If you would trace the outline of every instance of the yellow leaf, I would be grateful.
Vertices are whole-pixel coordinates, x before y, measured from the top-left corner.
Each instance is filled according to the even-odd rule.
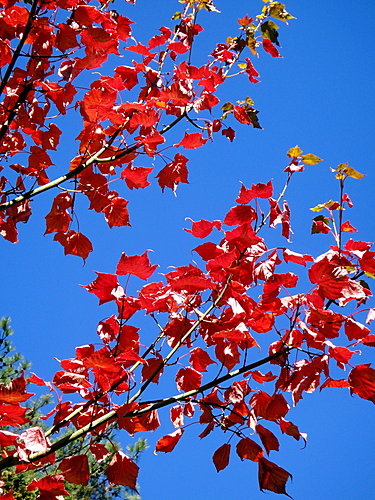
[[[301,156],[301,154],[304,152],[299,148],[300,147],[296,145],[295,147],[289,149],[287,153],[287,156],[291,158],[295,158]]]
[[[279,2],[271,2],[269,5],[269,15],[273,17],[282,21],[286,22],[291,19],[296,19],[295,17],[288,13],[285,9],[285,5]]]
[[[307,165],[315,165],[324,160],[315,155],[310,153],[311,154],[306,154],[302,156],[302,161]]]
[[[366,174],[362,174],[356,170],[354,168],[350,167],[348,163],[344,163],[346,164],[340,164],[334,171],[338,172],[335,177],[338,179],[343,179],[346,177],[350,177],[356,179],[361,179],[366,176],[364,175]]]

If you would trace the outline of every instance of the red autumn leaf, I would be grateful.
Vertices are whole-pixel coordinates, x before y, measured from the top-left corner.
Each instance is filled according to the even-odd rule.
[[[115,227],[130,226],[129,218],[129,214],[127,209],[128,201],[120,197],[109,198],[109,204],[105,206],[102,212],[104,213],[106,222],[107,222],[110,228]]]
[[[236,446],[236,451],[241,460],[248,459],[257,462],[263,455],[263,450],[256,442],[249,438],[245,437],[238,442]]]
[[[130,404],[126,404],[117,409],[117,416],[119,417],[117,421],[120,428],[126,430],[131,436],[138,432],[153,431],[157,429],[160,425],[158,414],[156,410],[148,411],[141,415],[132,417],[126,416],[131,412],[135,411],[137,409],[142,409],[142,405],[138,405],[134,403]]]
[[[207,371],[207,367],[208,365],[216,363],[210,357],[206,351],[198,347],[193,349],[190,352],[190,363],[193,367],[196,370],[200,372],[205,372]]]
[[[0,403],[0,426],[19,426],[30,422],[25,416],[26,412],[27,412],[27,408],[20,407],[17,403],[17,405]]]
[[[182,436],[185,430],[181,429],[177,429],[177,430],[170,434],[164,436],[157,441],[155,451],[158,452],[162,452],[167,453],[173,451],[173,450]]]
[[[349,317],[348,317],[345,322],[345,333],[350,341],[356,339],[360,340],[361,339],[365,337],[370,333],[370,329],[366,327],[362,324],[356,321]]]
[[[87,485],[89,481],[90,477],[90,473],[88,459],[86,455],[81,454],[64,458],[59,465],[59,469],[63,474],[66,480],[67,481],[74,484]]]
[[[151,265],[148,256],[148,251],[146,251],[141,255],[128,256],[123,252],[117,266],[116,273],[118,275],[122,275],[131,274],[136,276],[143,280],[147,280],[154,272],[158,265]]]
[[[350,221],[345,221],[341,226],[341,231],[344,232],[358,232],[358,230],[350,224]]]
[[[176,147],[181,146],[182,146],[187,149],[196,149],[202,146],[206,143],[208,139],[203,139],[202,134],[198,133],[194,133],[190,134],[186,133],[183,139],[177,144],[175,144]]]
[[[255,77],[259,77],[259,74],[253,65],[250,59],[248,58],[245,59],[245,60],[247,64],[245,70],[245,71],[249,78],[250,82],[254,83],[258,83],[260,81]]]
[[[169,163],[157,174],[158,182],[163,191],[167,187],[171,189],[175,192],[179,183],[188,183],[188,170],[186,165],[188,160],[186,157],[180,154],[176,154],[173,161]]]
[[[274,463],[271,462],[265,458],[261,457],[258,462],[259,466],[258,473],[259,486],[261,491],[268,490],[279,494],[283,494],[291,498],[286,491],[286,484],[289,478],[293,478],[291,474]]]
[[[33,491],[38,488],[42,493],[47,492],[55,496],[61,496],[68,495],[68,493],[65,489],[64,484],[64,476],[60,474],[56,474],[52,475],[48,475],[40,479],[35,479],[26,487],[27,491]]]
[[[228,466],[229,462],[230,455],[231,445],[227,443],[225,443],[215,451],[212,457],[213,462],[217,471],[218,472],[224,469]]]
[[[355,352],[356,351],[351,351],[345,347],[337,346],[339,347],[330,347],[329,351],[329,355],[334,359],[336,360],[338,366],[344,368],[344,365],[348,363]]]
[[[270,372],[270,371],[265,374],[263,374],[259,371],[254,371],[250,372],[252,377],[256,382],[261,383],[262,383],[270,381],[274,381],[273,380],[278,377]]]
[[[20,437],[19,435],[9,431],[4,430],[0,430],[0,447],[2,448],[8,446],[12,446],[16,444]],[[1,495],[0,498],[1,500]]]
[[[227,137],[232,143],[235,138],[235,131],[230,127],[227,128],[223,129],[222,130],[221,132],[223,136]]]
[[[4,385],[0,383],[0,402],[3,402],[11,404],[23,402],[27,400],[35,394],[31,393],[27,393],[26,390],[27,386],[23,374],[13,380],[8,384]]]
[[[37,453],[41,452],[41,453],[45,452],[49,448],[49,444],[47,441],[43,431],[40,427],[31,427],[20,434],[20,438],[23,442],[26,449],[32,453]]]
[[[282,57],[275,46],[274,45],[269,39],[263,38],[262,43],[264,50],[269,53],[272,57]]]
[[[121,172],[121,178],[124,179],[129,189],[135,189],[144,188],[150,185],[147,179],[148,175],[152,172],[153,168],[139,167],[129,165]]]
[[[259,423],[256,427],[256,431],[261,439],[262,443],[265,448],[267,452],[267,454],[269,454],[271,450],[279,451],[279,442],[276,437],[271,431],[260,424]]]
[[[121,451],[117,451],[114,455],[106,471],[106,475],[109,481],[114,484],[121,485],[128,487],[136,491],[136,485],[138,474],[139,468],[137,464]]]
[[[237,120],[239,122],[242,124],[252,124],[252,122],[247,112],[243,107],[239,106],[234,106],[233,109],[234,116]]]
[[[350,387],[350,392],[356,394],[362,398],[371,401],[375,404],[375,369],[371,368],[370,364],[365,364],[361,365],[358,365],[349,372],[348,380]]]
[[[119,284],[116,275],[96,272],[97,278],[92,282],[88,285],[82,287],[86,288],[89,293],[93,293],[98,297],[99,301],[99,305],[103,304],[110,301],[115,300],[119,295],[123,295],[123,289]]]
[[[300,254],[292,251],[286,248],[283,251],[283,257],[286,263],[287,262],[291,262],[299,264],[306,266],[306,262],[311,262],[315,261],[313,257],[307,254]]]
[[[221,222],[218,220],[213,221],[209,221],[205,220],[195,221],[189,219],[192,223],[192,229],[183,229],[187,232],[190,233],[194,236],[200,238],[204,238],[210,234],[214,228],[221,229]]]
[[[70,230],[65,233],[61,232],[57,233],[54,237],[54,240],[59,242],[64,248],[64,253],[65,255],[69,254],[81,257],[84,260],[86,260],[89,254],[92,252],[93,248],[91,243],[89,239],[81,233],[71,230]]]
[[[321,385],[320,389],[322,390],[322,389],[327,387],[330,388],[344,388],[349,387],[349,382],[346,380],[342,379],[338,380],[328,377],[325,382]]]
[[[87,92],[81,104],[81,112],[85,120],[92,123],[96,123],[106,119],[112,110],[116,100],[117,95],[117,91],[111,91],[107,88],[93,88]]]
[[[251,188],[247,188],[242,184],[239,194],[235,202],[242,204],[246,204],[256,198],[262,198],[266,199],[271,197],[273,193],[273,188],[272,181],[270,181],[266,184],[259,183],[257,184],[253,184]]]
[[[301,434],[297,426],[291,422],[287,421],[283,419],[280,419],[279,423],[281,431],[286,434],[291,436],[298,441],[302,436],[305,441],[307,436],[306,434]]]
[[[202,378],[202,374],[196,370],[190,367],[186,367],[188,368],[183,368],[178,371],[176,375],[176,383],[178,389],[185,392],[199,388],[201,384]]]
[[[247,223],[252,221],[256,219],[256,212],[252,207],[248,206],[238,205],[239,206],[232,207],[226,215],[223,223],[227,225],[239,225]]]
[[[148,48],[144,45],[140,43],[137,43],[139,44],[133,46],[125,47],[125,50],[128,50],[135,53],[146,56],[153,56],[154,54],[150,52]]]
[[[152,382],[157,384],[164,370],[163,365],[163,357],[158,353],[157,356],[153,358],[146,359],[142,368],[142,381],[150,380]]]

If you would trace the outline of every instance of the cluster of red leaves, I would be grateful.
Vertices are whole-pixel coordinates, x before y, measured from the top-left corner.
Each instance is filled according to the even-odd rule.
[[[192,20],[197,9],[215,10],[204,3],[199,6],[192,3],[185,7],[174,30],[164,26],[145,43],[134,42],[131,20],[109,6],[94,5],[89,1],[74,2],[35,0],[31,2],[3,2],[0,17],[0,66],[6,69],[0,87],[5,96],[0,108],[0,156],[9,163],[0,180],[0,233],[7,241],[18,242],[18,223],[27,222],[31,214],[30,198],[71,179],[74,196],[58,194],[46,219],[46,233],[56,233],[54,237],[64,248],[65,253],[87,258],[92,249],[91,241],[73,226],[78,214],[74,211],[75,199],[82,194],[87,197],[90,209],[102,214],[110,227],[129,226],[128,201],[111,187],[114,180],[123,179],[129,189],[141,189],[150,185],[149,176],[155,167],[133,165],[140,158],[162,158],[168,130],[187,118],[194,123],[195,118],[189,116],[189,112],[200,113],[200,132],[183,131],[181,140],[173,147],[187,150],[199,148],[219,132],[233,142],[235,131],[229,126],[223,126],[227,115],[233,115],[235,122],[260,127],[256,109],[247,103],[240,105],[226,104],[218,111],[219,99],[216,94],[236,61],[252,83],[257,83],[259,75],[249,58],[242,55],[246,49],[254,55],[263,49],[274,57],[280,55],[269,36],[268,21],[271,17],[285,21],[290,18],[280,14],[280,9],[265,9],[257,22],[247,17],[238,20],[241,32],[230,44],[218,44],[208,57],[207,64],[193,66],[189,55],[196,38],[204,28]],[[70,161],[70,170],[60,164],[70,159],[62,158],[58,150],[62,134],[61,123],[79,110],[84,125],[77,138],[79,146],[77,155]],[[156,175],[160,187],[175,190],[180,183],[188,183],[187,157],[177,151],[173,158]],[[92,80],[92,70],[103,65],[109,57],[121,56],[121,65],[114,67],[113,73],[92,81],[89,89],[85,92],[77,82],[82,75]],[[55,162],[62,170],[51,180],[49,173]],[[50,115],[54,116],[56,123],[51,122]],[[23,164],[26,155],[28,164]],[[124,183],[119,182],[122,191]]]
[[[158,408],[170,405],[170,421],[175,430],[156,441],[156,452],[172,452],[184,433],[185,420],[194,418],[204,427],[198,437],[202,439],[216,429],[232,433],[237,440],[235,451],[239,458],[254,461],[258,466],[260,489],[286,494],[286,484],[290,474],[265,456],[281,449],[274,428],[298,441],[307,437],[287,417],[290,410],[287,393],[296,405],[305,394],[326,387],[345,387],[362,398],[375,402],[375,370],[368,364],[352,365],[353,346],[375,344],[369,328],[357,320],[358,309],[372,294],[357,278],[360,273],[374,271],[375,256],[369,243],[349,240],[341,250],[335,247],[316,258],[284,248],[268,248],[258,233],[265,220],[259,220],[260,201],[268,205],[268,224],[274,227],[278,202],[274,199],[272,182],[242,188],[235,204],[221,220],[192,222],[191,234],[199,239],[209,236],[214,229],[222,234],[219,242],[207,241],[194,248],[204,264],[204,270],[196,265],[178,267],[166,274],[164,281],[146,283],[135,295],[128,295],[120,281],[122,275],[148,281],[158,267],[151,264],[147,253],[130,256],[122,254],[114,274],[97,273],[97,278],[84,288],[98,297],[100,304],[114,302],[117,313],[99,322],[97,332],[103,346],[86,345],[76,348],[76,357],[60,361],[61,367],[49,385],[64,394],[80,394],[83,403],[59,402],[51,414],[55,429],[70,425],[78,430],[87,426],[87,432],[104,431],[112,421],[130,434],[156,430],[160,425]],[[41,428],[35,427],[21,433],[0,431],[3,458],[18,454],[18,469],[23,470],[31,462],[53,463],[55,459]],[[61,474],[46,477],[30,484],[29,488],[64,496],[64,480],[85,485],[89,474],[86,455],[65,458],[59,467]],[[18,404],[29,398],[24,380],[21,376],[8,387],[0,387],[4,425],[12,419],[12,426],[26,423],[25,410]],[[107,476],[112,483],[136,488],[138,466],[122,452],[117,451],[108,467]],[[177,393],[164,403],[140,404],[138,399],[151,383],[159,384],[163,377],[175,379]],[[140,311],[154,317],[167,318],[160,334],[151,342],[142,337],[139,328],[129,323]],[[232,445],[226,442],[214,452],[212,459],[217,470],[222,470],[229,464]],[[299,285],[297,275],[288,268],[308,267],[308,293],[294,291]],[[257,353],[265,333],[268,337],[269,355],[259,360]],[[112,401],[111,394],[125,395],[127,403],[119,404]],[[347,378],[335,379],[332,374],[350,367]],[[90,450],[97,458],[104,452],[93,441]],[[271,363],[273,370],[265,373],[254,368]],[[374,309],[368,309],[367,324],[375,318]],[[344,315],[343,306],[352,306],[352,312]],[[28,381],[48,385],[34,376]],[[338,312],[331,310],[332,303],[341,307]],[[226,375],[216,375],[221,366]],[[63,195],[60,207],[69,199]],[[168,363],[173,357],[178,363]]]

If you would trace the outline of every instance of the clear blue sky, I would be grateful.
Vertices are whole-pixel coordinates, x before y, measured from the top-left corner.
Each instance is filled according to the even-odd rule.
[[[291,250],[316,255],[326,250],[328,239],[321,235],[310,236],[311,207],[338,196],[338,187],[328,169],[346,161],[367,176],[361,181],[350,180],[347,189],[355,205],[349,219],[360,231],[360,240],[373,241],[375,232],[374,221],[375,156],[373,119],[375,108],[373,50],[375,37],[371,21],[375,15],[375,5],[371,0],[330,2],[320,0],[307,2],[290,0],[286,8],[298,18],[280,30],[282,59],[274,59],[265,53],[255,65],[261,74],[261,83],[254,85],[234,78],[221,97],[223,101],[251,96],[259,110],[263,130],[237,126],[237,138],[233,144],[222,138],[190,154],[190,185],[180,185],[177,198],[169,192],[162,194],[157,186],[123,195],[130,200],[131,228],[108,229],[101,216],[81,210],[80,229],[93,240],[95,250],[83,267],[81,259],[64,255],[61,248],[50,236],[43,237],[44,217],[51,204],[51,193],[33,202],[34,217],[21,229],[19,245],[2,241],[2,315],[11,316],[17,349],[33,362],[33,371],[49,380],[59,366],[53,358],[73,357],[75,345],[96,342],[96,322],[114,312],[110,306],[97,307],[96,299],[79,286],[94,280],[93,270],[112,273],[122,251],[132,255],[152,248],[151,262],[160,264],[160,272],[166,272],[167,266],[187,264],[195,258],[191,252],[197,241],[181,229],[188,226],[184,219],[220,219],[234,203],[241,181],[248,185],[273,179],[276,187],[282,187],[286,150],[297,144],[306,152],[315,153],[326,160],[296,177],[287,195],[292,211],[293,242]],[[306,450],[290,438],[281,438],[281,451],[269,457],[295,476],[287,491],[297,500],[370,498],[375,487],[373,470],[374,414],[371,403],[349,395],[346,391],[328,389],[308,396],[287,416],[309,435]],[[211,460],[212,454],[226,439],[218,433],[201,441],[196,437],[200,426],[191,426],[172,454],[155,456],[152,452],[154,441],[172,429],[164,412],[162,427],[149,439],[150,449],[142,456],[140,479],[142,500],[204,500],[208,497],[261,500],[265,496],[257,490],[256,465],[233,456],[230,467],[217,474]],[[215,3],[223,14],[204,15],[201,23],[208,28],[201,36],[202,48],[192,55],[199,58],[219,41],[236,32],[236,18],[258,13],[263,3],[259,0],[219,1]],[[120,3],[114,7],[137,22],[134,31],[136,37],[145,42],[161,25],[168,25],[168,15],[179,8],[174,0],[158,2],[139,0],[136,8]],[[56,171],[64,171],[64,163],[70,155],[68,142],[67,149],[56,162]],[[374,353],[368,348],[356,362],[374,362]],[[69,127],[79,129],[80,123],[69,122]]]

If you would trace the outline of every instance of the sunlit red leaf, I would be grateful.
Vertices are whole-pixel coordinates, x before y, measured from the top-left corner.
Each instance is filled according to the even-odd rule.
[[[361,397],[361,398],[366,399],[375,403],[375,369],[371,368],[371,364],[365,364],[361,365],[358,365],[354,368],[351,371],[348,378],[351,393],[354,393]]]
[[[279,451],[279,442],[276,437],[271,431],[260,424],[259,423],[256,427],[256,431],[261,439],[262,443],[265,448],[267,452],[268,455],[271,450]]]
[[[196,389],[201,385],[202,378],[202,374],[196,370],[190,367],[182,368],[177,372],[176,377],[176,382],[178,389],[184,391],[184,392]]]
[[[370,329],[366,327],[362,324],[356,321],[349,317],[348,317],[345,322],[345,333],[350,341],[356,339],[361,339],[365,337],[370,333]]]
[[[262,43],[264,50],[269,53],[272,57],[282,57],[275,46],[269,39],[265,38],[263,38]]]
[[[358,230],[350,224],[350,221],[345,221],[341,226],[341,231],[344,232],[358,232]]]
[[[236,446],[236,451],[241,460],[248,459],[257,462],[259,458],[263,456],[263,450],[256,442],[249,438],[245,437],[238,442]]]
[[[207,367],[208,365],[216,363],[210,357],[206,351],[198,347],[193,349],[190,352],[190,362],[194,369],[200,372],[205,372],[207,371]]]
[[[33,393],[26,393],[26,387],[27,389],[26,381],[23,375],[19,376],[6,385],[0,384],[0,402],[4,402],[6,403],[13,404],[22,402],[27,401],[30,397],[34,395]]]
[[[217,471],[218,472],[224,469],[228,466],[229,462],[230,455],[231,445],[227,443],[225,443],[215,451],[212,457],[213,462]]]
[[[199,221],[191,221],[192,223],[192,228],[190,229],[183,229],[187,232],[190,233],[194,236],[200,238],[204,238],[210,234],[214,228],[221,229],[221,222],[217,220],[213,221],[201,220]]]
[[[60,474],[56,474],[52,475],[48,475],[40,479],[35,479],[26,487],[27,491],[33,491],[38,488],[42,493],[47,492],[55,496],[61,496],[68,495],[68,493],[65,489],[64,484],[64,476]]]
[[[203,139],[202,134],[198,133],[194,133],[190,134],[186,133],[183,139],[177,144],[174,146],[181,146],[187,149],[196,149],[204,145],[207,141],[207,139]]]
[[[180,154],[176,154],[173,161],[169,163],[157,174],[158,182],[163,192],[166,187],[171,189],[175,192],[179,183],[188,183],[188,172],[187,165],[188,159],[184,156]]]
[[[114,484],[121,485],[128,487],[136,491],[136,485],[138,474],[139,468],[137,464],[121,451],[117,451],[114,455],[106,471],[106,475],[109,481]]]
[[[76,484],[83,485],[87,485],[89,481],[90,477],[90,473],[88,459],[86,455],[76,455],[64,458],[59,465],[59,469],[63,474],[66,480],[71,483]]]
[[[84,260],[86,260],[89,254],[92,252],[93,248],[91,243],[89,239],[81,233],[71,230],[70,230],[65,233],[61,232],[57,233],[54,237],[54,240],[59,242],[64,247],[64,251],[65,255],[69,254],[81,257]]]
[[[141,255],[128,256],[124,253],[122,254],[117,266],[116,273],[118,275],[122,275],[131,274],[136,276],[143,280],[147,280],[154,272],[158,265],[151,265],[148,256],[148,251],[146,251]]]
[[[254,185],[250,188],[246,188],[243,184],[241,187],[240,192],[235,202],[242,204],[246,204],[256,198],[270,198],[273,193],[273,188],[272,181],[270,181],[266,184],[259,183]]]
[[[123,294],[123,291],[118,282],[116,275],[96,272],[97,278],[92,282],[88,285],[82,287],[86,288],[89,293],[93,293],[98,297],[99,301],[99,305],[116,299],[119,294]]]
[[[162,452],[167,453],[173,451],[173,450],[178,442],[182,436],[184,431],[183,429],[177,429],[177,430],[170,434],[166,435],[158,440],[156,444],[156,449],[155,447],[156,452]]]

